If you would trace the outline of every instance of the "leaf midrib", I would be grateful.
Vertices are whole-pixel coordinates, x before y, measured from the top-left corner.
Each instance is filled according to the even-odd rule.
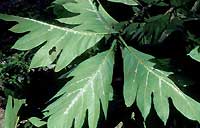
[[[91,74],[91,76],[89,77],[84,78],[83,82],[85,80],[87,80],[87,82],[86,86],[85,86],[79,90],[78,94],[74,98],[70,104],[65,111],[64,114],[67,114],[68,112],[78,100],[81,96],[83,99],[83,96],[86,91],[89,85],[90,87],[93,91],[92,90],[93,94],[94,97],[95,93],[94,95],[95,90],[94,92],[94,87],[91,86],[94,84],[91,84],[97,76],[100,71],[102,67],[102,65],[103,65],[107,62],[108,56],[112,53],[111,51],[111,49],[105,57],[104,56],[103,63],[101,63],[95,73]],[[77,81],[83,81],[81,80],[83,79],[79,80]],[[103,86],[102,83],[101,86]],[[71,104],[71,108],[70,106]]]
[[[130,52],[132,53],[134,57],[138,60],[138,63],[139,61],[141,65],[142,64],[148,71],[149,72],[156,76],[156,78],[157,76],[162,83],[162,81],[166,83],[168,83],[166,84],[171,86],[169,87],[172,87],[177,93],[178,91],[178,94],[186,100],[188,105],[189,105],[190,109],[194,115],[196,115],[191,104],[190,105],[190,101],[189,103],[188,100],[183,94],[180,90],[180,89],[176,87],[177,86],[167,81],[162,77],[161,77],[152,71],[152,69],[149,69],[148,66],[146,66],[144,62],[135,54],[137,53],[135,53],[131,50],[129,49],[131,48],[126,47],[129,51]]]
[[[108,33],[101,33],[91,32],[77,31],[73,29],[70,29],[65,27],[61,27],[56,25],[50,24],[40,21],[33,19],[27,18],[23,18],[26,20],[40,24],[46,26],[51,27],[47,30],[52,31],[53,29],[57,29],[62,30],[66,32],[71,32],[75,34],[77,34],[89,36],[93,36],[96,35],[94,36],[99,35],[105,35]]]

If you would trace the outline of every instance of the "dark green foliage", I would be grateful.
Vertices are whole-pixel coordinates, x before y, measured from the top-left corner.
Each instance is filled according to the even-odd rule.
[[[5,94],[6,96],[11,95],[19,98],[22,97],[23,91],[24,86],[30,83],[28,75],[27,77],[28,71],[28,67],[29,63],[24,60],[25,56],[24,56],[25,54],[24,53],[18,54],[17,53],[9,57],[5,57],[5,55],[3,55],[1,56],[0,71],[0,79],[2,83],[2,84],[5,88],[4,87]]]

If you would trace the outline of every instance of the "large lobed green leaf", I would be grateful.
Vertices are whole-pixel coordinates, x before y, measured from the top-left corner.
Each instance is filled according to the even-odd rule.
[[[13,98],[14,97],[9,96],[7,102],[5,114],[5,119],[4,128],[17,128],[17,124],[19,120],[18,112],[21,107],[25,102],[25,100],[21,100]]]
[[[0,19],[7,21],[15,21],[19,23],[10,29],[10,30],[16,33],[30,32],[24,36],[17,41],[13,47],[14,48],[20,50],[29,50],[39,46],[43,45],[37,52],[34,56],[31,63],[30,68],[35,68],[49,65],[55,61],[58,57],[55,70],[59,71],[66,67],[71,61],[84,52],[88,49],[92,47],[97,43],[107,34],[114,32],[112,28],[108,26],[117,22],[110,17],[100,5],[99,9],[98,11],[94,3],[90,0],[80,0],[75,2],[77,3],[72,3],[72,1],[57,0],[56,2],[62,4],[71,11],[76,12],[81,14],[77,16],[64,19],[65,23],[72,24],[78,24],[78,26],[73,29],[69,29],[64,27],[61,27],[32,19],[2,14],[0,14]],[[89,31],[81,31],[85,29]]]
[[[0,19],[7,21],[15,21],[19,23],[10,29],[12,32],[21,33],[29,32],[17,41],[13,47],[14,48],[20,50],[29,50],[41,46],[41,47],[34,56],[31,63],[30,68],[35,68],[43,66],[48,66],[56,61],[56,66],[55,70],[59,71],[66,67],[69,63],[88,49],[92,47],[102,39],[106,34],[117,33],[112,28],[112,24],[118,23],[109,16],[100,4],[97,9],[95,2],[94,4],[92,0],[83,0],[75,1],[71,0],[69,1],[57,0],[56,2],[63,4],[63,6],[74,13],[81,13],[77,16],[64,19],[60,19],[59,21],[69,24],[77,24],[76,28],[70,29],[66,28],[43,22],[32,19],[15,16],[0,14]],[[75,120],[75,128],[81,128],[85,119],[87,109],[88,111],[89,128],[96,128],[100,112],[100,103],[101,103],[105,116],[107,112],[108,102],[110,99],[110,94],[112,94],[112,90],[111,86],[113,65],[114,61],[113,56],[113,50],[112,50],[99,54],[92,58],[80,64],[70,75],[75,77],[62,88],[54,98],[60,98],[48,106],[45,110],[48,112],[44,114],[49,117],[47,124],[48,128],[67,128],[72,126],[73,120]],[[30,121],[38,126],[44,125],[46,123],[35,118],[31,118]]]
[[[112,28],[113,25],[117,23],[104,9],[100,3],[98,1],[98,8],[94,2],[94,0],[78,0],[68,1],[56,0],[54,3],[63,5],[65,9],[73,13],[79,14],[76,16],[58,19],[58,21],[62,22],[63,23],[75,25],[79,25],[73,28],[74,30],[89,31],[101,33],[117,33]]]
[[[183,93],[167,76],[169,73],[154,68],[154,64],[149,60],[153,59],[153,57],[149,55],[140,52],[131,47],[128,47],[123,49],[124,66],[124,96],[125,102],[127,106],[131,106],[135,101],[136,100],[138,106],[144,118],[145,119],[146,119],[150,111],[151,105],[151,96],[153,93],[153,103],[156,111],[158,115],[162,120],[165,124],[166,124],[169,114],[169,106],[168,99],[171,98],[174,105],[182,114],[190,119],[200,122],[200,104],[188,96]]]
[[[14,48],[20,50],[29,50],[34,48],[43,44],[43,45],[37,52],[34,56],[31,63],[30,68],[34,68],[38,67],[47,66],[54,62],[60,53],[60,55],[56,64],[56,69],[54,70],[58,71],[62,69],[67,65],[74,59],[85,51],[93,46],[101,40],[104,36],[104,34],[88,32],[81,32],[74,30],[57,26],[46,23],[39,21],[27,18],[23,18],[15,16],[0,14],[0,19],[2,19],[8,21],[16,21],[19,23],[10,29],[10,30],[16,33],[19,33],[30,32],[24,36],[17,41],[13,47]]]
[[[48,106],[45,110],[47,112],[46,116],[50,116],[48,119],[48,128],[71,128],[74,119],[74,128],[81,128],[85,119],[86,115],[86,111],[88,110],[88,123],[90,128],[96,128],[100,112],[100,103],[101,103],[105,117],[107,113],[108,104],[110,97],[112,93],[112,88],[111,86],[113,70],[114,58],[114,54],[113,49],[109,49],[111,50],[101,53],[100,53],[93,57],[81,63],[70,75],[74,78],[66,84],[54,97],[55,99],[58,98],[57,100]]]
[[[56,71],[58,71],[62,69],[67,65],[75,58],[80,55],[85,51],[93,46],[102,39],[104,35],[102,34],[87,32],[79,32],[74,30],[53,25],[39,21],[27,18],[23,18],[15,16],[6,15],[0,14],[0,19],[2,19],[8,21],[16,21],[19,23],[10,29],[10,30],[16,33],[21,33],[26,32],[30,32],[24,36],[17,41],[13,47],[14,48],[20,50],[27,50],[32,49],[42,44],[44,44],[37,52],[34,56],[32,60],[30,68],[34,68],[43,66],[47,66],[54,62],[58,55],[60,54],[60,55],[57,61],[56,67]]]

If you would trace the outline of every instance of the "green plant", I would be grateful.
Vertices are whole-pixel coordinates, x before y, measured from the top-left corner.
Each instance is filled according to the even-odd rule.
[[[100,114],[100,106],[102,106],[103,112],[106,118],[109,101],[112,100],[113,90],[111,85],[112,81],[114,62],[114,57],[120,49],[123,58],[124,86],[123,93],[126,106],[130,107],[135,101],[145,121],[150,112],[152,101],[157,114],[165,125],[169,115],[169,97],[176,109],[189,119],[200,122],[200,104],[182,92],[178,87],[173,80],[168,77],[173,73],[165,69],[167,63],[158,60],[149,53],[154,54],[154,51],[144,51],[151,49],[151,46],[159,46],[165,44],[166,40],[171,40],[172,37],[180,38],[182,42],[187,42],[182,45],[185,50],[183,54],[187,54],[199,62],[199,54],[198,50],[199,40],[197,33],[187,25],[191,22],[199,22],[199,0],[171,0],[167,1],[153,0],[110,0],[106,1],[96,0],[56,0],[54,4],[62,5],[67,11],[66,13],[73,13],[72,17],[64,17],[57,20],[67,25],[65,27],[32,19],[15,16],[0,14],[0,19],[7,21],[15,21],[19,23],[10,29],[12,32],[19,33],[29,32],[16,42],[13,48],[20,50],[29,50],[39,46],[40,48],[35,54],[30,64],[30,68],[35,68],[48,66],[54,64],[56,72],[63,70],[67,67],[68,73],[67,78],[71,78],[50,101],[47,107],[42,111],[44,116],[40,119],[35,117],[30,118],[29,121],[38,127],[46,125],[49,128],[69,128],[73,126],[79,128],[83,126],[86,117],[88,117],[88,124],[90,128],[96,128]],[[115,13],[111,6],[115,3],[132,9],[131,16],[124,21],[117,21],[108,14],[106,10],[111,14]],[[176,55],[173,51],[171,56],[166,58],[172,59]],[[161,9],[157,13],[155,9]]]
[[[0,70],[0,79],[3,89],[4,92],[6,96],[11,95],[17,98],[22,98],[23,93],[21,93],[25,90],[23,90],[24,86],[28,84],[29,82],[29,78],[27,74],[28,74],[28,69],[29,61],[28,63],[25,59],[25,55],[22,51],[22,53],[18,54],[17,53],[12,55],[13,56],[7,56],[4,54],[1,55]]]
[[[26,101],[22,100],[15,99],[10,96],[9,95],[6,108],[5,117],[5,122],[4,127],[7,128],[13,128],[17,127],[19,121],[19,117],[18,112],[20,108],[25,102]]]

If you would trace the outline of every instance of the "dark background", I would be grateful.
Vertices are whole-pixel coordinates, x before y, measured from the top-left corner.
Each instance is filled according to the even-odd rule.
[[[55,73],[51,70],[47,69],[37,69],[28,71],[28,66],[30,63],[31,58],[34,52],[21,52],[11,49],[11,48],[15,41],[24,34],[15,34],[6,30],[10,27],[16,23],[7,23],[0,20],[0,62],[6,62],[3,66],[3,71],[1,72],[0,83],[0,99],[4,103],[0,104],[2,108],[5,108],[6,98],[8,94],[21,98],[27,98],[27,104],[29,104],[29,107],[25,107],[21,112],[23,116],[22,119],[25,119],[34,114],[36,116],[41,116],[40,110],[37,108],[42,108],[44,103],[54,94],[55,90],[60,89],[57,86],[58,82],[57,78],[58,74]],[[122,93],[123,91],[123,77],[122,62],[121,53],[117,53],[115,68],[112,85],[114,89],[114,101],[110,102],[107,119],[105,120],[103,116],[101,115],[99,126],[99,128],[113,128],[122,121],[124,128],[143,128],[143,119],[140,113],[135,104],[132,107],[128,108],[125,106]],[[50,7],[52,0],[33,0],[35,1],[27,0],[0,0],[0,13],[3,13],[15,15],[32,18],[48,22],[56,18],[56,17],[53,13],[52,7]],[[176,68],[185,69],[184,75],[187,76],[195,81],[193,85],[188,88],[184,88],[184,91],[191,96],[196,99],[200,99],[199,91],[199,87],[198,76],[197,74],[200,70],[196,67],[200,67],[198,63],[185,56],[181,54],[178,54],[175,62],[174,60],[173,62]],[[167,123],[166,128],[200,128],[200,125],[196,122],[189,120],[179,113],[173,106],[170,100],[170,116]],[[116,12],[112,14],[116,19],[121,20],[127,19],[131,16],[130,9],[125,6],[115,4],[113,7]],[[155,111],[152,105],[151,113],[148,117],[146,124],[148,128],[165,128],[162,122],[157,116]],[[148,48],[148,52],[149,52],[155,55],[159,55],[159,52],[152,52],[152,50],[157,50],[157,47]],[[20,76],[24,79],[20,82],[21,87],[17,87],[16,82],[18,77],[14,76]],[[135,119],[131,119],[131,115],[133,111],[135,114]],[[129,12],[124,15],[121,10]],[[4,87],[8,88],[5,93]],[[123,16],[119,17],[120,13]],[[84,126],[87,127],[87,122]],[[10,75],[5,75],[7,73]],[[145,50],[145,48],[141,50]],[[163,51],[162,49],[159,51]]]

